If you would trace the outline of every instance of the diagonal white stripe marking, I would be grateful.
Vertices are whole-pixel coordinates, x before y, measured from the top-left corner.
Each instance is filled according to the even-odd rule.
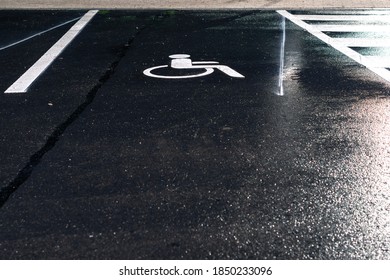
[[[73,40],[81,31],[96,14],[99,10],[91,10],[84,15],[79,21],[74,24],[68,32],[47,51],[41,58],[22,75],[19,79],[6,90],[5,93],[25,93],[34,81],[47,69],[62,52]]]
[[[332,38],[322,32],[313,25],[308,24],[303,21],[285,10],[278,10],[277,12],[281,15],[287,18],[292,22],[306,30],[310,33],[331,46],[342,53],[346,55],[360,64],[364,65],[370,70],[380,76],[385,80],[390,82],[390,71],[383,67],[376,65],[375,62],[353,50],[347,46],[342,43],[343,41]]]

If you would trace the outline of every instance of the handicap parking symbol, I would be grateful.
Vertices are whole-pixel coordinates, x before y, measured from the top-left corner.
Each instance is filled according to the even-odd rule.
[[[169,56],[171,59],[170,65],[161,65],[152,67],[145,70],[143,72],[144,75],[155,78],[168,79],[178,79],[195,78],[204,76],[212,74],[214,71],[216,69],[231,77],[236,78],[245,78],[244,76],[233,69],[225,65],[220,65],[219,62],[211,61],[192,61],[189,54],[174,54]],[[203,69],[205,71],[197,74],[183,75],[162,75],[153,73],[153,71],[159,69],[164,69],[162,68],[179,69]]]

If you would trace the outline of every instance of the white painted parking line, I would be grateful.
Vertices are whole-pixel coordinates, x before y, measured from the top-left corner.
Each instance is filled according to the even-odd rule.
[[[385,25],[345,25],[333,24],[335,25],[327,24],[316,24],[315,27],[323,32],[363,32],[386,33],[390,33],[390,29],[389,26]]]
[[[77,36],[93,17],[97,14],[98,10],[90,10],[77,22],[71,27],[69,31],[46,52],[41,58],[22,75],[19,79],[6,90],[5,93],[25,93],[34,81],[47,69],[62,52],[73,40]]]
[[[365,56],[365,57],[371,64],[376,65],[379,67],[390,68],[390,56]]]
[[[43,31],[37,33],[28,37],[3,47],[0,47],[0,51],[4,50],[9,48],[27,41],[36,37],[44,34],[51,31],[68,24],[80,19],[80,17],[73,19],[60,24]]]
[[[374,22],[390,22],[390,18],[389,15],[324,15],[320,14],[322,15],[294,15],[297,19],[305,21],[354,21],[361,22],[365,21]]]
[[[284,75],[284,67],[285,53],[286,33],[286,21],[284,16],[282,19],[282,38],[280,46],[280,54],[279,73],[279,83],[278,85],[279,89],[276,95],[283,96],[284,94],[284,87],[283,83]]]
[[[374,22],[378,20],[385,21],[383,16],[373,15],[358,16],[352,15],[345,15],[341,14],[335,15],[295,15],[283,10],[279,10],[278,13],[283,16],[329,45],[354,60],[358,63],[365,66],[370,70],[380,76],[387,81],[390,82],[390,72],[387,68],[387,63],[377,63],[379,59],[377,55],[375,59],[370,56],[365,56],[351,48],[354,47],[366,47],[370,48],[375,47],[390,48],[390,39],[366,38],[333,38],[323,32],[320,25],[306,23],[304,20],[311,21],[320,20],[339,21],[353,21],[348,23],[353,27],[355,21],[358,21],[355,25],[359,26],[362,25],[360,21],[370,21]],[[386,21],[390,21],[390,17],[386,15]],[[390,23],[386,27],[390,29]]]
[[[350,47],[390,47],[390,39],[386,39],[368,38],[333,38],[331,39],[334,43],[339,44],[341,44]]]

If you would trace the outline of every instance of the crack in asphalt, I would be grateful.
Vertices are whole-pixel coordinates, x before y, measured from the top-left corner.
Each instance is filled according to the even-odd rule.
[[[134,40],[146,29],[152,26],[155,20],[152,20],[152,22],[141,28],[124,44],[120,51],[118,51],[116,58],[111,64],[105,73],[101,77],[93,88],[87,93],[85,101],[80,105],[73,112],[64,122],[57,126],[48,138],[44,146],[31,156],[29,162],[20,170],[15,178],[5,187],[0,189],[0,207],[1,209],[14,192],[24,183],[28,180],[34,170],[40,163],[45,154],[54,148],[56,144],[69,126],[73,124],[94,100],[98,92],[109,79],[111,78],[120,62],[125,56],[130,48]]]

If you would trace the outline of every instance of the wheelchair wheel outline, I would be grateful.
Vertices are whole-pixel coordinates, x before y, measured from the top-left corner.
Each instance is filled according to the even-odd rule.
[[[143,74],[150,77],[166,79],[180,79],[193,78],[205,76],[213,73],[215,69],[206,67],[203,69],[207,70],[205,72],[198,74],[182,76],[170,76],[158,75],[151,73],[154,70],[164,68],[168,68],[168,65],[159,65],[161,66],[157,66],[149,68],[143,71]]]

